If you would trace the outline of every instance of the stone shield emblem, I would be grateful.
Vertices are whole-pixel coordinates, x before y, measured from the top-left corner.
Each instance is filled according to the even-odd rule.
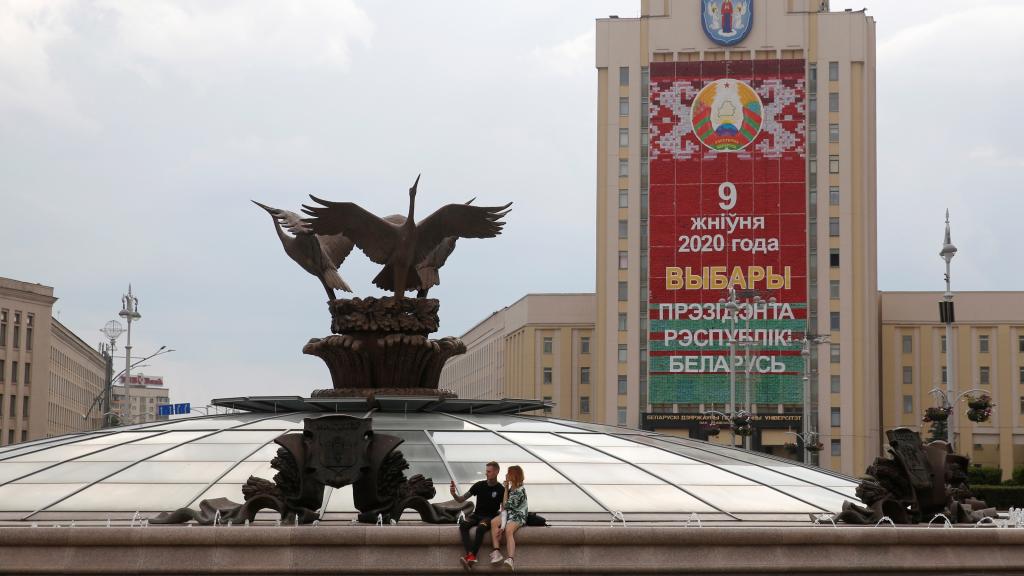
[[[364,470],[368,465],[368,449],[373,437],[372,420],[345,415],[332,415],[305,419],[303,435],[307,451],[307,473],[327,485],[337,488],[354,483],[362,476]]]
[[[754,11],[753,0],[701,0],[701,21],[704,32],[712,41],[720,45],[729,46],[737,44],[747,36],[752,26]]]

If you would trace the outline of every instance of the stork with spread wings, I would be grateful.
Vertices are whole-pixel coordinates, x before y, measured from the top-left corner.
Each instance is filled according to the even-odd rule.
[[[419,179],[419,175],[408,193],[410,197],[408,215],[401,225],[389,222],[350,202],[332,202],[310,196],[319,206],[303,206],[303,211],[312,217],[305,220],[317,235],[344,234],[373,261],[385,266],[372,282],[381,289],[394,291],[397,299],[403,297],[405,291],[429,288],[419,276],[416,267],[449,238],[490,238],[500,234],[505,223],[501,220],[509,211],[511,203],[497,207],[486,207],[463,204],[447,204],[417,224],[414,218],[415,200]]]
[[[325,235],[315,234],[309,224],[294,212],[275,208],[253,201],[271,215],[279,238],[286,253],[305,270],[319,279],[331,301],[335,298],[335,289],[351,292],[351,287],[339,276],[338,269],[353,248],[353,242],[341,234]]]

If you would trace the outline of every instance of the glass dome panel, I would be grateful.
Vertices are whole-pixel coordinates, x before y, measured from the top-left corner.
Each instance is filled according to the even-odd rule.
[[[529,446],[571,446],[578,444],[569,439],[553,433],[531,432],[504,432],[503,437],[517,444]]]
[[[688,513],[715,512],[715,508],[693,497],[674,486],[664,485],[606,485],[589,484],[582,486],[609,509],[626,513],[647,512]]]
[[[706,464],[639,464],[640,467],[678,485],[756,485],[753,481],[745,479],[730,472]]]
[[[122,462],[100,462],[68,461],[39,471],[24,479],[25,482],[42,483],[89,483],[94,482],[125,467],[128,463]]]
[[[446,444],[437,446],[442,458],[450,462],[473,462],[494,460],[499,462],[511,460],[531,462],[538,459],[522,448],[512,445],[493,445],[489,446]]]
[[[187,504],[207,486],[203,484],[109,483],[105,482],[93,485],[47,508],[48,511],[114,511],[118,512],[174,510]]]
[[[18,463],[0,462],[0,484],[6,483],[46,467],[56,464],[56,462],[32,462]]]
[[[235,462],[206,461],[202,462],[177,462],[145,461],[139,462],[108,478],[105,482],[114,483],[210,483],[226,472]]]
[[[15,483],[0,486],[0,511],[21,512],[32,512],[81,488],[86,485],[81,483],[38,484],[26,483]]]
[[[766,486],[722,486],[693,485],[684,487],[690,492],[718,508],[735,513],[755,513],[768,512],[803,513],[822,512],[818,508],[795,499]]]
[[[178,446],[166,452],[153,457],[153,461],[179,461],[183,462],[194,461],[237,461],[245,458],[256,451],[262,448],[262,444],[198,444],[192,443]]]
[[[641,445],[628,439],[604,434],[574,433],[572,434],[560,434],[560,436],[578,443],[593,447],[636,447]]]
[[[665,483],[657,478],[633,466],[619,464],[579,463],[559,463],[556,468],[576,484],[629,484],[650,485],[659,484],[664,485]]]
[[[491,432],[454,432],[440,431],[430,433],[431,438],[438,444],[459,444],[506,445],[511,443],[509,441]],[[384,433],[394,433],[391,431],[384,431]]]
[[[543,514],[545,512],[608,512],[579,488],[571,484],[528,484],[527,489],[528,505],[530,510]]]
[[[617,459],[591,448],[574,444],[573,446],[533,446],[530,448],[541,460],[554,463],[569,462],[604,463],[619,463]]]

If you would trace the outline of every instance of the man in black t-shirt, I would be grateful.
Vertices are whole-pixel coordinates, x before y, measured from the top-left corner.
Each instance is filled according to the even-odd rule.
[[[478,481],[463,495],[458,496],[454,480],[450,485],[450,493],[457,502],[461,503],[474,496],[476,500],[474,511],[460,522],[459,529],[466,554],[459,560],[468,571],[477,561],[476,557],[485,536],[490,527],[492,521],[497,519],[499,515],[499,508],[504,496],[504,487],[496,480],[501,467],[494,461],[487,463],[485,470],[486,480]],[[476,526],[475,538],[471,541],[470,536],[470,530]]]

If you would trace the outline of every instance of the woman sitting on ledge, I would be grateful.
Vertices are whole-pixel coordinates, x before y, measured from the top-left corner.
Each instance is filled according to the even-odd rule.
[[[493,550],[491,556],[491,563],[497,565],[503,562],[507,568],[514,570],[514,563],[513,559],[516,552],[515,533],[526,524],[528,509],[527,497],[524,485],[524,474],[522,468],[516,464],[508,468],[504,484],[505,490],[503,504],[502,522],[500,528],[492,529],[492,540]],[[504,533],[507,544],[507,557],[503,558],[500,549],[500,539]]]

